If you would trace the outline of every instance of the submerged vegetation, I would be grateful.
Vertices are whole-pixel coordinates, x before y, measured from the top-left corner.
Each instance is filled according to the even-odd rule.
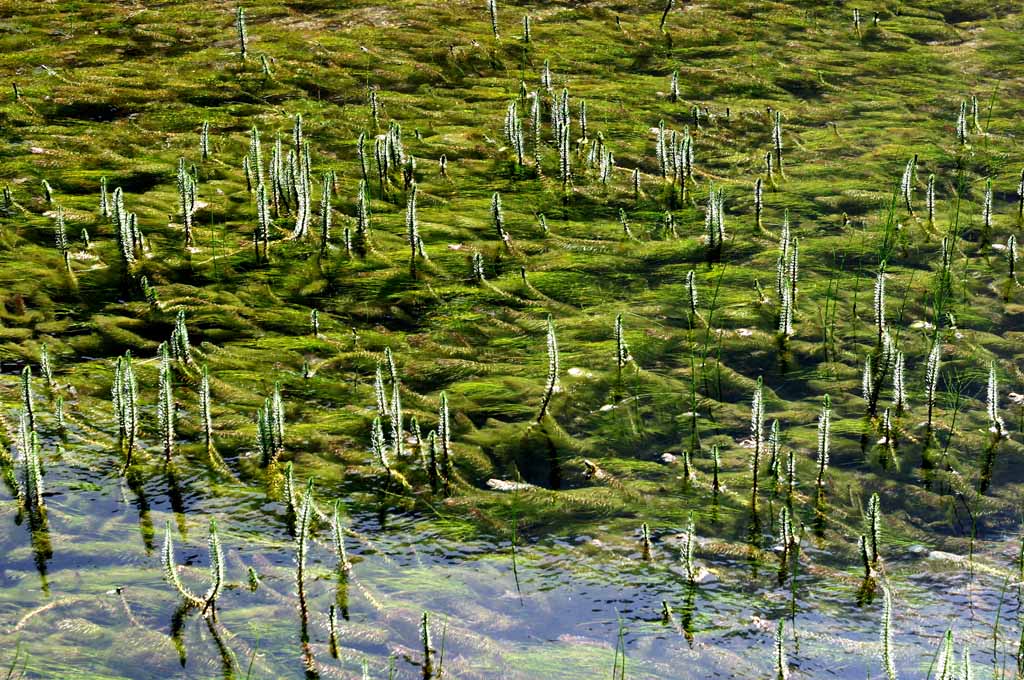
[[[1015,269],[1024,213],[1019,9],[968,0],[924,0],[857,8],[807,3],[421,3],[246,2],[243,8],[190,0],[142,7],[123,3],[18,3],[0,11],[0,71],[13,86],[0,106],[4,142],[0,242],[0,656],[9,677],[597,678],[759,677],[1024,678],[1022,471],[1024,295]]]

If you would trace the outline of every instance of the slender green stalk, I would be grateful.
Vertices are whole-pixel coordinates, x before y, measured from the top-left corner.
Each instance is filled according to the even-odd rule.
[[[547,322],[547,337],[548,371],[545,392],[537,419],[538,422],[542,421],[547,412],[551,399],[556,392],[560,391],[559,374],[559,350],[553,322],[550,316]]]
[[[892,600],[889,588],[883,584],[883,604],[880,634],[881,661],[887,680],[898,680],[894,659],[892,621]]]

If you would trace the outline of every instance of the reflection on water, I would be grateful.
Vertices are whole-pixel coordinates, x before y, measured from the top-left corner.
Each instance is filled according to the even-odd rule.
[[[624,651],[628,677],[657,678],[755,677],[771,670],[774,622],[785,617],[789,662],[804,677],[864,678],[867,671],[878,677],[879,585],[844,559],[833,559],[828,541],[829,506],[822,500],[798,546],[784,555],[778,536],[778,503],[768,497],[756,513],[747,504],[710,506],[696,516],[700,578],[690,584],[680,562],[679,528],[661,527],[651,533],[651,560],[644,560],[635,536],[564,536],[525,541],[450,539],[432,527],[430,518],[402,511],[387,494],[370,495],[368,504],[348,507],[350,572],[337,569],[337,555],[327,524],[315,521],[303,585],[296,587],[293,527],[283,505],[240,485],[225,495],[204,494],[204,476],[184,474],[118,476],[89,467],[50,464],[46,481],[52,495],[46,514],[20,514],[11,495],[3,497],[0,530],[0,648],[13,650],[19,640],[31,655],[29,669],[40,676],[56,677],[71,668],[128,678],[244,677],[251,664],[253,677],[336,677],[339,669],[356,678],[365,659],[373,677],[386,677],[388,664],[394,662],[396,679],[423,675],[420,618],[429,610],[437,655],[434,672],[454,677],[561,678],[603,677]],[[912,546],[892,547],[879,575],[894,589],[896,657],[904,677],[920,677],[945,628],[954,627],[958,642],[972,641],[979,670],[1014,663],[1020,590],[1005,569],[1015,557],[1011,538],[995,534],[976,540],[974,560]],[[179,532],[183,579],[203,579],[206,522],[210,514],[220,518],[226,552],[228,583],[214,617],[180,605],[164,582],[153,544],[153,524],[173,516]],[[259,587],[249,588],[249,568],[259,575]]]

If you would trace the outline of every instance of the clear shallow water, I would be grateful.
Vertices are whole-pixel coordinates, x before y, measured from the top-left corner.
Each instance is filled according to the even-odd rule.
[[[702,539],[696,555],[709,576],[690,587],[679,564],[677,530],[661,528],[655,535],[654,561],[645,564],[632,537],[584,536],[537,539],[517,547],[515,572],[509,541],[459,540],[431,527],[435,518],[379,506],[370,496],[349,497],[347,549],[354,566],[346,587],[339,588],[329,531],[319,526],[312,544],[305,583],[309,645],[302,644],[302,619],[294,576],[294,554],[283,505],[269,500],[263,490],[236,484],[213,495],[211,478],[185,468],[173,479],[157,473],[133,485],[119,479],[106,453],[84,449],[46,460],[47,528],[33,532],[6,489],[0,509],[0,647],[9,661],[18,645],[28,656],[29,677],[163,678],[244,677],[252,662],[252,677],[359,677],[361,661],[368,660],[371,677],[387,677],[390,656],[395,678],[421,677],[419,614],[430,611],[435,647],[444,646],[444,667],[447,677],[575,678],[611,676],[620,626],[625,645],[628,678],[760,678],[771,672],[775,621],[787,618],[787,650],[795,677],[880,678],[878,648],[881,596],[860,598],[857,570],[833,570],[827,546],[805,537],[806,556],[795,579],[779,584],[777,559],[745,557],[742,542]],[[1013,663],[1020,597],[1015,583],[1003,591],[1005,575],[984,565],[1011,565],[1016,548],[1010,540],[979,541],[974,575],[966,561],[931,556],[923,546],[887,546],[886,570],[895,592],[895,647],[901,677],[923,678],[945,628],[954,627],[958,644],[970,640],[978,677],[993,677],[991,668]],[[194,610],[177,619],[178,597],[163,580],[159,559],[165,521],[171,520],[183,579],[200,592],[205,586],[207,520],[217,516],[231,585],[221,598],[217,623],[210,625]],[[338,660],[328,650],[327,613],[332,602],[341,612]],[[261,575],[262,585],[253,593],[245,584],[249,565]],[[662,601],[673,606],[675,621],[662,621]],[[723,507],[718,517],[725,523],[743,519]],[[998,610],[1001,622],[993,659],[993,627]]]

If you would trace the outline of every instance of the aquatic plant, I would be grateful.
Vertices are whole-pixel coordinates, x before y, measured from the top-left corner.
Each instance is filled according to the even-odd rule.
[[[210,586],[202,596],[198,596],[186,586],[180,579],[174,553],[171,524],[170,520],[166,521],[164,542],[161,552],[161,561],[163,566],[165,579],[171,584],[188,606],[203,607],[204,614],[208,612],[215,614],[216,601],[224,586],[225,576],[223,552],[217,529],[216,519],[211,519],[209,524],[208,545],[210,564]]]
[[[642,559],[649,562],[652,558],[652,548],[648,524],[645,521],[641,526],[641,541]]]
[[[344,542],[344,528],[340,516],[341,499],[335,502],[334,511],[331,524],[333,539],[338,560],[338,568],[339,572],[347,572],[351,570],[351,563],[349,562]]]
[[[1012,234],[1008,236],[1006,246],[1006,255],[1008,266],[1008,276],[1011,282],[1016,282],[1016,262],[1018,258],[1017,247],[1017,241],[1015,235]]]
[[[338,636],[339,626],[337,618],[337,609],[336,605],[332,603],[329,607],[328,619],[329,639],[329,651],[332,657],[338,658]]]
[[[122,265],[125,277],[131,272],[138,258],[142,255],[143,241],[134,213],[129,213],[125,210],[123,192],[119,186],[113,191],[112,204],[112,216]]]
[[[533,155],[534,165],[539,175],[541,167],[541,159],[542,139],[541,132],[542,128],[541,107],[541,98],[538,92],[534,91],[529,94],[530,107],[529,118],[532,135]]]
[[[664,33],[665,25],[669,14],[674,6],[674,0],[667,0],[666,5],[662,14],[659,26],[659,31]]]
[[[110,199],[108,195],[107,180],[105,176],[100,178],[100,216],[104,219],[109,219],[111,216],[111,210]],[[9,194],[9,190],[5,187],[5,198]]]
[[[933,416],[941,362],[941,343],[935,340],[927,358],[925,374],[925,399],[927,407],[927,430],[930,438],[933,428]]]
[[[918,157],[916,153],[914,157],[907,162],[901,181],[901,191],[907,213],[914,214],[912,203],[913,185],[916,175],[916,170]]]
[[[259,131],[254,125],[250,131],[250,141],[247,158],[252,176],[252,185],[257,186],[264,183],[264,170],[262,161],[260,135]]]
[[[877,271],[874,290],[874,319],[876,330],[878,347],[882,347],[883,336],[886,331],[886,304],[885,281],[885,270],[886,264],[884,260],[880,264]]]
[[[665,211],[662,220],[662,226],[663,232],[666,236],[670,236],[672,238],[678,238],[678,233],[676,229],[676,222],[673,214],[669,211]]]
[[[503,242],[507,249],[511,249],[511,238],[508,232],[504,228],[504,215],[502,207],[501,198],[498,192],[492,193],[491,208],[491,218],[499,239]]]
[[[939,652],[936,658],[935,663],[934,676],[935,680],[960,680],[957,676],[954,658],[953,636],[951,629],[947,629],[943,637]]]
[[[776,166],[781,177],[785,178],[785,172],[783,162],[783,144],[781,118],[781,112],[776,110],[774,113],[774,122],[772,132],[772,140],[775,156]]]
[[[751,401],[751,426],[750,424],[752,447],[750,465],[752,476],[752,488],[751,497],[752,505],[756,508],[759,485],[759,476],[760,462],[764,440],[764,429],[763,425],[764,415],[763,392],[763,379],[760,375],[756,382]]]
[[[779,318],[779,333],[783,339],[790,337],[793,333],[793,320],[796,303],[799,262],[799,246],[798,239],[790,237],[788,225],[788,214],[784,222],[782,236],[786,241],[780,244],[780,254],[777,264],[777,272],[776,277],[780,307]]]
[[[781,548],[781,563],[784,565],[788,563],[791,551],[796,541],[792,524],[790,512],[786,506],[782,506],[779,512],[778,529],[778,544]]]
[[[276,461],[284,449],[284,430],[285,420],[283,402],[281,397],[279,384],[275,383],[274,391],[271,397],[265,399],[264,406],[257,411],[257,443],[261,458],[261,465],[265,467]]]
[[[883,603],[880,633],[880,653],[883,669],[887,680],[898,680],[894,659],[892,621],[892,599],[889,587],[883,584]]]
[[[1024,168],[1021,169],[1020,178],[1017,191],[1018,201],[1018,212],[1017,219],[1019,224],[1024,224]]]
[[[689,311],[690,315],[689,324],[692,329],[698,316],[697,306],[698,304],[698,297],[695,280],[695,271],[689,270],[686,275],[685,283],[687,288],[687,300],[689,304]]]
[[[487,8],[489,13],[493,35],[494,35],[495,39],[500,39],[498,24],[497,7],[496,0],[487,0]]]
[[[682,537],[681,550],[681,557],[683,569],[686,577],[688,581],[691,585],[696,583],[698,576],[698,571],[694,559],[694,554],[696,543],[696,536],[694,526],[693,518],[691,513]]]
[[[479,283],[485,281],[485,273],[483,256],[478,252],[474,252],[471,259],[471,263],[472,279]]]
[[[285,164],[286,160],[280,135],[277,135],[271,151],[271,157],[268,170],[270,182],[269,189],[269,195],[266,200],[273,209],[273,217],[279,217],[290,204],[291,196],[290,190],[286,190],[285,185],[288,181],[286,174],[293,169],[290,163],[286,169]]]
[[[764,230],[763,220],[762,216],[763,212],[763,182],[759,176],[754,183],[754,199],[755,221],[755,225],[759,231]]]
[[[688,449],[684,448],[681,452],[682,464],[682,478],[684,483],[692,481],[696,478],[693,465],[691,454]]]
[[[967,105],[966,101],[962,100],[960,106],[955,128],[957,139],[961,146],[967,145],[968,140],[967,109]]]
[[[22,406],[27,418],[30,430],[35,431],[36,427],[34,400],[34,395],[31,382],[32,378],[32,374],[31,367],[26,365],[22,370],[21,375],[21,394]]]
[[[192,231],[193,216],[196,210],[196,182],[192,175],[185,169],[184,158],[179,158],[177,177],[177,187],[179,203],[179,209],[182,216],[182,221],[185,234],[185,247],[192,247],[194,243],[194,237]]]
[[[780,479],[780,469],[782,462],[782,441],[780,424],[778,420],[773,420],[769,433],[767,441],[769,457],[768,464],[768,473],[772,481],[772,488],[773,492],[777,489]]]
[[[656,148],[656,157],[658,161],[660,173],[663,179],[667,178],[669,166],[669,151],[665,135],[665,123],[663,119],[659,121],[655,140]]]
[[[418,247],[419,239],[417,210],[416,205],[417,185],[413,184],[410,188],[407,200],[406,213],[406,228],[408,244],[410,249],[410,255],[409,268],[410,278],[415,279],[417,272],[417,257],[419,256]]]
[[[199,392],[200,414],[203,427],[205,445],[208,452],[213,452],[213,433],[210,388],[209,370],[207,364],[202,365]]]
[[[310,311],[310,327],[311,333],[314,337],[318,337],[320,333],[319,315],[319,311],[315,308]]]
[[[507,108],[503,132],[507,143],[512,149],[516,156],[517,166],[524,167],[525,149],[523,136],[522,123],[518,116],[517,101],[513,100],[509,104]]]
[[[684,198],[687,194],[687,182],[694,183],[694,142],[691,136],[688,128],[685,128],[681,148],[679,154],[682,163],[681,180],[680,184],[683,190]]]
[[[438,447],[437,431],[433,430],[428,435],[426,441],[426,469],[428,476],[428,481],[431,489],[431,493],[437,494],[439,490],[442,474],[441,475]]]
[[[904,380],[904,355],[902,351],[896,351],[894,356],[893,371],[893,407],[897,416],[903,415],[907,409],[907,401]]]
[[[370,242],[369,233],[369,204],[366,192],[366,184],[365,180],[361,180],[358,186],[356,205],[356,230],[355,237],[353,241],[353,248],[357,255],[361,257],[365,257],[368,251]]]
[[[830,396],[825,394],[821,412],[818,418],[817,437],[817,469],[816,486],[819,496],[823,493],[825,477],[829,462],[831,433],[831,403]]]
[[[784,620],[780,619],[777,623],[774,642],[775,680],[788,680],[790,676],[789,666],[785,649],[785,633]]]
[[[892,410],[889,408],[884,408],[882,418],[882,436],[879,442],[883,446],[882,456],[880,460],[883,467],[898,466],[895,450],[895,444],[894,429],[892,419]]]
[[[446,392],[442,392],[440,396],[438,419],[438,424],[436,432],[436,439],[440,444],[440,451],[441,455],[439,476],[443,486],[443,491],[446,496],[451,495],[451,487],[454,475],[454,470],[453,466],[454,456],[452,451],[448,400]],[[437,467],[433,462],[431,467]]]
[[[29,449],[31,440],[30,435],[34,431],[31,427],[27,414],[24,410],[18,411],[18,428],[16,441],[17,451],[17,456],[22,459],[26,456]],[[4,451],[6,461],[6,451]]]
[[[928,178],[926,193],[927,223],[930,227],[935,225],[935,174],[930,174]]]
[[[873,575],[873,570],[868,547],[868,540],[865,534],[861,534],[858,539],[858,551],[861,557],[862,564],[864,571],[864,578],[866,582],[871,579]]]
[[[320,258],[324,257],[329,245],[331,224],[332,220],[331,211],[331,196],[333,181],[330,173],[324,173],[322,177],[321,186],[320,219],[321,242],[320,247]]]
[[[191,364],[193,361],[191,351],[191,346],[188,332],[185,320],[185,314],[184,310],[178,310],[176,317],[175,325],[172,331],[169,343],[170,347],[170,351],[173,358],[187,364]]]
[[[40,367],[40,371],[47,385],[52,387],[55,383],[49,355],[48,347],[46,343],[42,343],[40,347],[40,358],[39,363]]]
[[[55,398],[54,403],[54,418],[57,424],[59,434],[63,437],[66,433],[67,429],[64,411],[64,402],[63,395],[58,394]]]
[[[55,213],[55,221],[54,228],[55,244],[57,248],[61,253],[64,263],[65,269],[69,274],[71,273],[70,254],[70,248],[67,240],[63,207],[57,206]]]
[[[267,194],[265,184],[259,183],[257,190],[256,204],[257,212],[257,225],[253,236],[256,259],[258,264],[260,260],[259,246],[263,246],[262,260],[269,263],[269,240],[272,222],[267,198]]]
[[[721,492],[722,487],[720,482],[721,462],[720,451],[718,445],[713,445],[711,449],[712,469],[712,488],[715,493]]]
[[[357,160],[359,165],[361,181],[365,184],[368,180],[368,170],[365,146],[366,132],[360,131],[357,139],[356,146]]]
[[[125,469],[131,464],[139,428],[139,413],[138,406],[137,385],[132,364],[132,356],[130,351],[126,351],[125,355],[116,359],[112,391],[112,399],[119,432],[119,440],[126,457]]]
[[[292,135],[293,137],[293,146],[296,158],[300,158],[305,153],[305,142],[303,134],[303,119],[301,113],[296,113],[293,119]]]
[[[165,463],[170,465],[172,458],[175,439],[175,411],[172,387],[172,373],[170,361],[170,356],[166,343],[160,345],[159,356],[159,378],[157,412]]]
[[[1005,424],[998,412],[998,380],[994,359],[989,364],[988,380],[987,384],[986,411],[989,422],[989,430],[997,440],[1006,434]]]
[[[881,541],[881,520],[880,499],[878,493],[873,493],[869,500],[867,514],[866,518],[868,546],[870,555],[870,559],[872,566],[877,564],[879,557],[879,545]]]
[[[404,445],[403,413],[402,410],[400,392],[400,383],[395,377],[392,382],[392,397],[390,405],[390,411],[388,415],[390,426],[392,449],[397,459],[401,457],[405,454]]]
[[[296,534],[295,545],[296,580],[300,600],[304,598],[304,585],[310,528],[314,512],[313,503],[313,479],[309,478],[306,489],[297,513],[295,529]]]
[[[253,180],[254,180],[252,171],[250,157],[248,156],[244,156],[242,162],[242,168],[246,183],[247,192],[251,193],[254,187]]]
[[[722,211],[723,194],[721,190],[716,191],[713,185],[710,185],[707,203],[705,210],[705,237],[706,249],[709,259],[715,259],[720,258],[725,236],[724,225],[724,218]]]
[[[284,465],[283,483],[282,485],[286,508],[290,519],[296,518],[299,511],[299,494],[295,487],[294,472],[294,465],[291,460]]]
[[[428,612],[424,611],[421,618],[421,639],[423,654],[423,659],[422,666],[424,678],[428,679],[433,676],[433,653],[434,649],[431,637]]]
[[[239,42],[240,54],[240,58],[243,63],[246,61],[248,52],[247,48],[248,38],[245,15],[245,11],[243,7],[239,6],[236,11],[236,28]]]
[[[375,402],[378,416],[383,418],[388,417],[390,410],[387,398],[385,391],[383,375],[380,362],[378,362],[376,369],[374,383],[374,390]]]
[[[789,220],[788,208],[784,213],[783,221],[781,226],[779,238],[779,254],[776,261],[776,285],[777,299],[781,307],[785,296],[785,289],[787,286],[789,274],[790,250],[792,243]]]
[[[990,178],[986,180],[985,189],[983,196],[982,211],[982,243],[989,243],[992,225],[993,197],[992,180]]]
[[[210,155],[209,132],[209,121],[203,121],[200,133],[200,146],[201,158],[205,161],[209,159]]]
[[[559,374],[559,353],[553,320],[549,316],[547,322],[547,338],[548,372],[545,391],[541,404],[540,410],[537,418],[537,422],[541,421],[547,412],[551,399],[556,392],[560,391]]]
[[[952,286],[953,282],[952,273],[952,261],[954,248],[954,244],[948,236],[943,236],[940,246],[940,266],[937,278],[937,293],[941,300],[952,296]]]
[[[372,423],[371,430],[371,449],[379,462],[389,477],[391,474],[391,470],[390,457],[385,440],[383,429],[380,417],[375,417]]]
[[[614,328],[615,341],[616,345],[616,362],[619,378],[621,381],[621,373],[623,368],[633,359],[631,355],[623,333],[622,316],[621,313],[616,316]]]
[[[601,157],[599,165],[599,179],[603,187],[607,188],[608,185],[611,180],[611,175],[612,171],[615,167],[615,160],[611,151],[607,150]]]
[[[619,213],[619,221],[621,226],[622,226],[624,238],[628,239],[635,240],[635,239],[630,228],[629,223],[624,210],[620,208]]]
[[[375,129],[379,127],[379,104],[377,90],[375,87],[368,87],[368,102],[370,109],[371,117]]]
[[[28,507],[38,510],[44,510],[44,488],[38,435],[35,431],[30,429],[27,433],[27,437],[23,435],[21,458],[23,463],[24,489],[23,496]]]
[[[295,225],[289,238],[293,240],[303,239],[309,232],[309,225],[312,213],[312,186],[309,157],[309,146],[307,141],[303,147],[302,153],[296,153],[295,157],[292,190],[296,205],[295,218]],[[301,130],[301,123],[298,123],[298,129]]]

